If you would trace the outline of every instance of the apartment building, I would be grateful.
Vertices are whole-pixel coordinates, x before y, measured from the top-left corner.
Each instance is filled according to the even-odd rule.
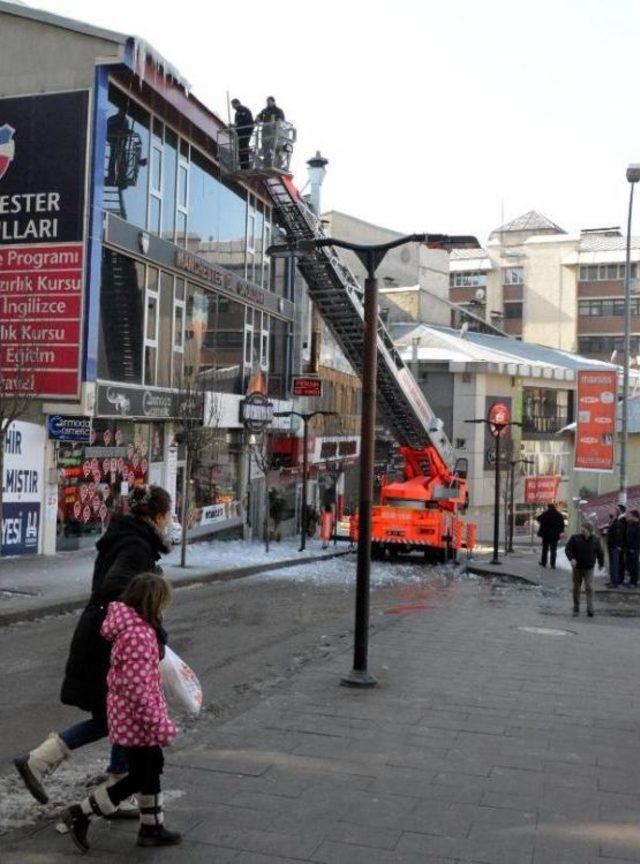
[[[624,291],[626,239],[618,227],[585,229],[578,235],[569,235],[559,226],[537,211],[531,211],[493,230],[484,249],[457,250],[451,253],[449,300],[518,339],[578,353],[596,359],[622,361],[624,324]],[[640,257],[640,237],[633,237],[631,245],[632,314],[631,363],[640,352],[640,296],[635,295]]]

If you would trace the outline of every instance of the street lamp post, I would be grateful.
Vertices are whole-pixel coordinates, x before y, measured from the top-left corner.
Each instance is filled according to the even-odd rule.
[[[640,164],[630,164],[626,171],[626,177],[630,187],[627,227],[625,275],[624,285],[625,297],[625,320],[623,370],[621,431],[620,440],[620,472],[619,503],[626,506],[627,500],[627,459],[628,437],[628,402],[630,351],[631,310],[630,271],[631,241],[631,234],[634,188],[635,184],[640,180]]]
[[[500,444],[501,438],[507,434],[508,429],[512,426],[523,426],[520,422],[508,420],[501,421],[490,417],[470,420],[466,420],[465,423],[478,424],[484,424],[488,425],[492,436],[494,437],[496,446],[495,461],[494,517],[493,544],[493,557],[490,562],[493,565],[502,565],[499,556],[500,499]]]
[[[358,257],[366,272],[364,288],[364,334],[362,378],[361,439],[359,494],[357,563],[353,669],[341,679],[341,685],[357,687],[370,687],[377,684],[377,679],[368,672],[368,649],[371,541],[371,522],[374,474],[378,315],[378,286],[376,271],[387,253],[392,249],[412,242],[425,243],[434,247],[451,248],[455,246],[479,247],[476,237],[456,237],[440,234],[412,234],[383,244],[363,245],[326,237],[293,240],[288,244],[269,247],[267,255],[290,257],[296,253],[313,256],[320,248],[335,247],[351,251]]]
[[[536,464],[531,460],[524,458],[510,460],[510,497],[509,524],[509,534],[505,552],[509,553],[513,553],[513,542],[515,523],[515,468],[517,464],[528,465]]]
[[[306,413],[292,410],[290,411],[274,412],[274,417],[293,416],[299,417],[303,423],[303,467],[302,490],[301,529],[300,552],[306,550],[307,524],[307,489],[308,467],[308,425],[310,420],[316,416],[336,416],[338,412],[332,411],[319,410]]]

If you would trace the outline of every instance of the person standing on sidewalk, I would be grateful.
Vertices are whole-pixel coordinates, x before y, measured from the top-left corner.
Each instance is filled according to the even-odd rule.
[[[638,583],[640,558],[640,512],[637,510],[631,510],[626,525],[626,565],[629,575],[629,587],[637,587]]]
[[[604,568],[604,554],[599,539],[595,536],[593,526],[589,521],[582,524],[581,533],[572,535],[565,546],[565,553],[570,562],[573,573],[573,616],[578,617],[579,611],[581,586],[584,581],[588,616],[592,618],[594,614],[593,603],[593,573],[597,559],[600,568]]]
[[[608,514],[608,522],[605,529],[607,554],[607,564],[609,575],[609,580],[608,585],[614,584],[613,551],[615,528],[615,521],[617,517],[617,510],[611,510]]]
[[[177,735],[178,729],[169,717],[161,682],[159,664],[165,650],[160,630],[163,616],[171,601],[171,586],[163,577],[152,572],[134,577],[119,601],[110,603],[100,633],[111,647],[107,703],[109,735],[112,741],[125,749],[129,772],[114,785],[100,787],[82,801],[67,808],[62,815],[62,820],[69,830],[71,839],[83,853],[90,849],[87,836],[91,817],[112,815],[123,800],[135,793],[139,802],[140,822],[137,844],[144,847],[173,845],[180,842],[182,835],[164,828],[163,804],[160,780],[164,762],[162,748],[168,746]]]
[[[563,533],[565,528],[564,517],[557,509],[555,503],[549,503],[546,510],[537,517],[539,525],[538,535],[542,540],[542,548],[540,566],[546,567],[548,555],[549,556],[551,569],[555,569],[558,542]]]
[[[60,732],[53,732],[39,745],[28,753],[15,759],[14,764],[29,791],[38,802],[47,804],[48,796],[43,783],[45,777],[54,772],[73,750],[106,737],[108,733],[106,712],[107,674],[109,667],[109,644],[99,635],[109,602],[118,599],[134,576],[153,569],[162,555],[170,551],[170,545],[163,534],[172,513],[170,495],[159,486],[135,486],[129,497],[130,514],[114,514],[107,530],[97,543],[98,554],[94,568],[91,597],[80,617],[72,638],[61,691],[61,701],[90,713],[90,717]],[[112,746],[110,763],[107,769],[107,783],[115,782],[128,771],[124,749],[116,744]],[[121,816],[137,816],[137,809],[123,806],[119,812]]]
[[[611,551],[610,578],[609,587],[618,587],[624,584],[625,571],[626,561],[625,563],[626,529],[627,525],[626,516],[626,507],[622,504],[618,504],[616,510],[616,516],[609,528],[611,535]]]

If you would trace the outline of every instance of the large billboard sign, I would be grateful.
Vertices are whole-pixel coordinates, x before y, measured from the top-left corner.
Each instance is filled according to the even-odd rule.
[[[578,374],[577,417],[574,466],[576,470],[610,472],[614,470],[614,443],[616,416],[617,371],[580,370]]]
[[[41,514],[44,479],[45,430],[43,426],[31,423],[16,421],[9,426],[5,438],[3,489],[3,510],[1,554],[9,556],[38,552],[41,526]]]
[[[87,111],[88,95],[86,91],[0,99],[0,371],[6,387],[43,397],[78,397],[80,379],[84,258],[84,208],[86,176]]]

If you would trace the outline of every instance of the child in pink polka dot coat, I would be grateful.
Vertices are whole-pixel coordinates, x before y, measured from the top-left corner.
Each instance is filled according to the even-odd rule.
[[[140,813],[139,846],[171,845],[180,841],[180,834],[164,829],[160,777],[163,766],[162,748],[170,744],[179,730],[169,718],[160,676],[159,664],[164,648],[159,637],[163,615],[171,599],[171,586],[162,576],[148,573],[137,576],[132,580],[119,601],[110,603],[101,630],[102,637],[112,643],[110,667],[108,674],[107,716],[110,740],[125,747],[130,773],[110,787],[100,787],[84,801],[67,809],[62,817],[76,845],[85,853],[89,848],[87,837],[90,819],[94,815],[105,816],[115,812],[119,803],[133,794],[137,794]]]

